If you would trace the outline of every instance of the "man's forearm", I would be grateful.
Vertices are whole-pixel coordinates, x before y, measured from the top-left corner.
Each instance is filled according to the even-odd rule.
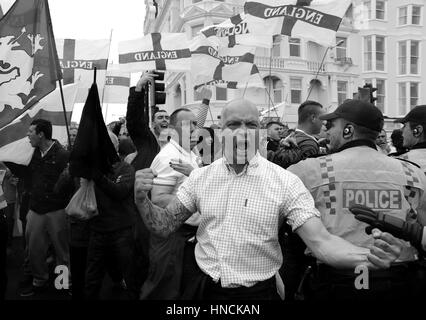
[[[136,200],[136,206],[145,224],[150,230],[152,232],[163,237],[167,237],[181,226],[185,220],[187,220],[191,214],[177,198],[176,198],[168,204],[166,208],[162,208],[153,204],[147,197],[144,201]]]
[[[341,238],[331,234],[328,240],[320,245],[315,253],[316,257],[323,262],[333,267],[343,269],[350,269],[354,268],[359,265],[365,265],[372,266],[367,257],[370,252],[369,249],[356,246]]]

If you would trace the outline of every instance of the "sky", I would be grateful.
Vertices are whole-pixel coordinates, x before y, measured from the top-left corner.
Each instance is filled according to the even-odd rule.
[[[112,31],[112,42],[109,60],[118,63],[118,56],[117,45],[119,41],[128,40],[142,37],[145,14],[145,0],[48,0],[55,38],[90,39],[109,39]],[[108,108],[108,115],[107,122],[114,120],[125,113],[125,105],[123,110],[123,106],[111,105]],[[7,11],[14,2],[14,0],[0,0],[0,4],[4,13]],[[76,105],[76,111],[80,111],[82,106]],[[72,120],[76,120],[74,115]]]

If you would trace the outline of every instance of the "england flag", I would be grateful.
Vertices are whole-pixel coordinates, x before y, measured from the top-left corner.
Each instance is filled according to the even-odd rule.
[[[138,72],[146,70],[190,71],[191,65],[191,55],[188,46],[189,44],[185,34],[181,33],[152,33],[142,38],[120,42],[118,46],[120,70],[130,72]]]

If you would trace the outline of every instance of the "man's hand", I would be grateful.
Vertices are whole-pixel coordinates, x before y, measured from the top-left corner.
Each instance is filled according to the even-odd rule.
[[[374,211],[365,206],[359,205],[354,205],[348,210],[354,214],[356,219],[371,225],[366,228],[366,233],[370,235],[372,228],[377,228],[385,232],[391,233],[394,237],[408,241],[416,248],[422,248],[421,241],[422,243],[423,231],[424,227],[416,221],[407,221],[379,212]]]
[[[146,84],[155,77],[157,77],[158,76],[151,71],[145,71],[147,72],[143,72],[141,76],[136,85],[135,91],[140,92],[141,92],[143,87],[145,87]]]
[[[295,137],[294,136],[294,132],[293,132],[284,139],[281,139],[280,142],[280,146],[283,147],[289,148],[294,147],[298,147],[298,145]]]
[[[138,202],[143,202],[147,197],[147,193],[152,190],[153,186],[153,179],[157,176],[151,168],[146,168],[136,171],[135,178],[135,186],[134,190],[135,196],[135,201]]]
[[[194,168],[190,163],[186,162],[185,162],[181,159],[171,159],[170,166],[173,169],[183,174],[188,177],[189,177],[190,173],[194,170]]]
[[[389,268],[393,262],[395,262],[400,256],[403,250],[402,243],[398,239],[394,237],[390,234],[386,232],[382,232],[377,229],[373,229],[372,234],[374,238],[374,245],[370,249],[370,253],[367,257],[370,263],[372,263],[373,267],[383,269]]]
[[[201,94],[201,98],[202,100],[204,99],[211,100],[212,94],[211,88],[210,90],[207,86],[202,86],[199,90],[200,96]]]

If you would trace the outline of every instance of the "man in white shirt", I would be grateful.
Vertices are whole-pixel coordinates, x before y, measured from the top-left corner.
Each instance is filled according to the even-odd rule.
[[[150,268],[148,277],[142,288],[141,299],[180,299],[181,279],[185,271],[184,259],[185,249],[188,245],[190,250],[194,250],[187,241],[193,241],[200,218],[199,213],[195,213],[187,219],[182,227],[170,237],[165,239],[154,234],[150,236]],[[183,174],[173,169],[172,164],[180,162],[190,164],[194,168],[198,168],[197,156],[191,150],[196,144],[198,140],[196,116],[190,110],[182,108],[173,112],[170,117],[170,127],[173,131],[170,140],[161,150],[154,159],[151,165],[151,169],[156,172],[155,186],[151,192],[151,200],[160,207],[165,208],[176,195],[178,189],[187,177]]]
[[[175,198],[171,199],[166,208],[155,206],[147,197],[147,192],[153,189],[155,174],[149,169],[139,170],[136,174],[135,189],[135,200],[138,210],[151,232],[167,238],[180,227],[187,218],[197,211],[201,213],[201,221],[197,231],[197,243],[195,249],[195,255],[199,274],[191,280],[193,293],[200,299],[278,299],[275,276],[282,263],[282,255],[278,239],[278,231],[283,222],[288,223],[320,260],[337,267],[354,267],[364,265],[370,268],[387,267],[398,258],[401,249],[397,240],[390,235],[376,230],[376,241],[371,249],[357,247],[342,239],[327,232],[320,219],[320,215],[309,192],[298,177],[259,156],[257,143],[260,125],[257,108],[249,101],[240,99],[229,102],[224,108],[221,116],[224,141],[224,156],[209,166],[193,170],[190,176],[181,186]]]

